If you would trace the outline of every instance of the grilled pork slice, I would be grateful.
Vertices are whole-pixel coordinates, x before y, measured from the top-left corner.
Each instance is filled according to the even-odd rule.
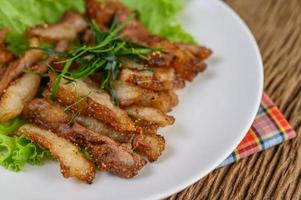
[[[87,25],[87,24],[83,17],[79,14],[78,13],[69,11],[68,13],[67,11],[61,21],[55,24],[44,26],[45,25],[35,27],[31,29],[30,29],[28,33],[32,36],[40,37],[42,39],[53,41],[67,40],[69,41],[73,40],[77,38],[78,33],[82,32],[86,29]]]
[[[10,83],[23,73],[23,70],[37,62],[44,54],[41,50],[31,49],[27,51],[16,61],[10,63],[2,77],[0,77],[0,96],[1,96]],[[37,39],[33,38],[31,41],[31,47],[37,47],[39,43]]]
[[[12,83],[3,95],[0,100],[0,122],[3,122],[14,118],[19,115],[22,111],[24,107],[29,101],[33,99],[38,89],[40,82],[41,78],[37,75],[33,74],[24,74],[23,76]]]
[[[6,67],[4,66],[0,66],[0,77],[2,77],[6,70]]]
[[[157,160],[161,155],[165,148],[165,140],[163,136],[155,134],[153,135],[146,135],[140,134],[133,138],[132,145],[135,151],[142,155],[146,156],[150,162],[153,162]]]
[[[211,50],[203,46],[199,46],[194,44],[177,44],[178,46],[187,50],[195,56],[203,60],[207,59],[212,53]]]
[[[22,77],[18,79],[10,86],[8,88],[2,97],[0,101],[0,121],[5,121],[13,118],[21,114],[22,110],[26,103],[33,99],[37,91],[41,81],[41,77],[32,73],[28,73],[23,75]],[[50,55],[49,57],[33,67],[32,66],[30,70],[36,73],[45,73],[48,69],[49,64],[53,62],[56,58],[58,57],[54,55]],[[64,41],[60,41],[56,46],[56,51],[64,51],[67,47],[67,43]]]
[[[127,145],[122,145],[107,137],[94,132],[88,129],[76,122],[72,122],[72,118],[60,108],[50,103],[44,99],[34,99],[23,109],[23,116],[28,119],[33,123],[50,130],[62,137],[85,148],[90,154],[93,160],[97,166],[104,170],[122,177],[129,178],[135,176],[138,172],[146,163],[144,159],[130,149],[129,149]]]
[[[143,156],[147,157],[148,160],[152,162],[157,160],[161,155],[165,147],[165,141],[163,137],[159,135],[155,134],[124,134],[113,130],[109,127],[97,120],[96,119],[82,116],[77,116],[76,120],[89,129],[97,133],[108,136],[112,139],[121,143],[131,143],[133,150]]]
[[[162,127],[173,124],[175,120],[174,117],[164,114],[163,112],[157,109],[148,107],[131,106],[124,109],[128,112],[128,114],[131,116],[136,119],[141,120],[142,120],[159,125],[161,127]]]
[[[102,135],[109,137],[115,141],[116,141],[120,143],[128,143],[135,134],[127,134],[119,132],[116,131],[106,125],[98,120],[97,119],[80,115],[75,117],[76,121],[91,130]]]
[[[152,90],[159,91],[170,90],[174,88],[174,85],[176,78],[174,70],[171,68],[158,68],[153,70],[155,71],[141,71],[124,68],[121,72],[119,79],[125,82],[132,83],[144,88]]]
[[[135,70],[144,70],[148,69],[148,66],[147,66],[142,63],[138,63],[128,58],[124,57],[120,57],[121,63],[122,61],[122,66],[123,68],[127,68]]]
[[[50,150],[51,154],[60,162],[61,172],[65,178],[74,177],[80,180],[88,183],[92,183],[92,182],[95,177],[96,171],[94,165],[84,157],[77,146],[67,141],[66,139],[59,137],[54,133],[40,128],[32,124],[27,124],[22,126],[19,130],[20,134],[23,134],[31,140],[37,143],[45,148]]]
[[[133,84],[124,82],[122,81],[114,81],[113,84],[113,88],[119,101],[119,104],[124,107],[129,106],[134,104],[136,105],[156,108],[164,112],[168,112],[172,110],[172,108],[176,106],[178,103],[178,98],[177,96],[172,90],[168,91],[164,91],[158,92],[142,88]]]
[[[150,59],[146,61],[149,66],[158,67],[167,67],[165,66],[173,67],[178,75],[183,79],[188,81],[192,81],[197,74],[204,71],[208,65],[203,61],[211,55],[211,50],[205,47],[200,47],[201,52],[194,54],[191,50],[184,47],[178,44],[168,41],[157,36],[153,36],[148,38],[148,46],[151,46],[153,48],[159,48],[164,50],[168,54],[160,53],[153,53],[150,57]]]
[[[10,61],[13,57],[11,53],[6,50],[5,43],[5,39],[7,31],[6,29],[0,29],[0,68],[1,70],[1,65],[2,65]],[[0,74],[1,76],[1,72]]]
[[[147,65],[154,67],[173,67],[177,73],[184,79],[190,81],[200,72],[205,70],[206,65],[203,61],[211,55],[211,50],[205,47],[197,48],[198,52],[196,52],[196,48],[189,46],[185,46],[167,40],[151,33],[145,28],[141,22],[134,18],[128,22],[122,32],[122,37],[128,40],[147,46],[154,48],[163,49],[165,53],[154,52],[147,61]],[[90,19],[94,19],[98,25],[104,29],[110,27],[111,23],[116,16],[121,23],[126,21],[131,16],[132,12],[119,1],[108,1],[86,0],[86,8],[87,15]]]
[[[134,124],[130,118],[125,111],[114,105],[111,98],[109,94],[103,90],[96,89],[92,85],[85,82],[81,80],[77,80],[72,84],[66,84],[66,80],[62,80],[58,90],[57,97],[58,101],[63,105],[68,106],[72,105],[77,102],[79,98],[84,97],[80,102],[70,108],[72,112],[76,113],[80,110],[81,114],[89,117],[93,117],[114,128],[115,130],[123,132],[130,132],[136,130]],[[50,86],[52,87],[56,80],[56,76],[50,73]]]
[[[98,3],[98,1],[94,0],[86,0],[86,10],[87,14],[90,19],[94,19],[98,25],[103,29],[101,30],[108,30],[108,28],[111,24],[114,19],[114,16],[117,10],[119,10],[121,7],[123,5],[118,2],[119,3],[115,3],[118,1],[111,1],[111,0],[106,2],[105,8],[102,8],[103,5]]]

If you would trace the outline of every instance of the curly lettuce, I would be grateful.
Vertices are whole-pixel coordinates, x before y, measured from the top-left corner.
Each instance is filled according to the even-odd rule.
[[[183,7],[183,0],[123,0],[124,3],[131,8],[139,11],[141,21],[145,24],[150,31],[154,33],[176,42],[191,43],[195,43],[195,41],[189,33],[185,32],[180,23],[178,19],[178,15],[181,11]]]
[[[20,119],[21,118],[17,118],[0,124],[0,165],[7,169],[14,171],[21,171],[24,167],[26,163],[33,165],[38,165],[42,164],[45,159],[50,157],[50,152],[33,143],[28,139],[24,136],[9,136],[18,130],[20,126],[24,125],[24,120]]]
[[[0,123],[0,135],[7,135],[13,133],[15,131],[24,124],[24,120],[20,118],[16,118],[5,122]]]

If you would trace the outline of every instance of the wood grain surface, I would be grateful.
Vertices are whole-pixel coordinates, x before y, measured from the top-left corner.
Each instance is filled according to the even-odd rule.
[[[270,199],[301,200],[301,90],[301,0],[227,0],[226,2],[246,21],[255,36],[260,48],[263,57],[265,77],[265,91],[280,109],[297,132],[297,138],[274,147],[241,160],[236,163],[214,171],[193,185],[179,193],[172,196],[168,200],[182,200],[193,199],[208,200],[223,199],[227,200]]]

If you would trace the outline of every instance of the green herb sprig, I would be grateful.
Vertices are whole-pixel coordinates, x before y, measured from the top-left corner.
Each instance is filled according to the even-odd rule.
[[[118,26],[117,20],[114,20],[113,24],[108,32],[104,32],[100,30],[94,21],[89,24],[95,38],[95,45],[89,46],[84,45],[68,53],[63,53],[57,52],[61,56],[65,57],[66,59],[57,63],[64,63],[64,68],[60,71],[56,71],[57,77],[51,93],[51,99],[55,100],[62,78],[66,79],[70,82],[74,81],[78,79],[83,79],[96,72],[101,72],[101,79],[99,84],[100,88],[108,91],[111,95],[116,105],[118,104],[118,100],[112,88],[112,82],[118,78],[122,65],[122,61],[119,57],[126,57],[135,60],[140,60],[147,59],[147,55],[156,50],[119,38],[120,31],[125,27],[128,22],[132,17],[129,17],[126,21]],[[75,62],[79,67],[74,70],[70,70],[70,68]],[[50,50],[45,50],[49,52],[56,53],[56,52]]]

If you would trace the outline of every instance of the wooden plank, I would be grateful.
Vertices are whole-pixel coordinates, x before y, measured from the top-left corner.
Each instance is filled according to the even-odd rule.
[[[245,20],[253,32],[258,43],[263,56],[265,76],[265,90],[271,98],[284,114],[291,124],[297,131],[297,138],[263,152],[258,153],[229,166],[214,171],[190,187],[177,194],[170,197],[169,200],[208,199],[212,200],[217,199],[241,199],[245,200],[252,199],[301,199],[301,0],[227,0],[226,2]]]

